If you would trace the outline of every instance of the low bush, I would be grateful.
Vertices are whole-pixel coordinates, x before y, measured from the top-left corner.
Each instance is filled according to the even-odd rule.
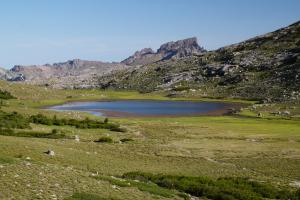
[[[113,142],[112,138],[108,137],[102,137],[98,139],[93,142],[102,143],[112,143]]]
[[[0,112],[0,128],[12,129],[16,128],[21,129],[30,128],[30,125],[28,119],[27,119],[21,115],[16,112],[9,113],[1,111]]]
[[[104,121],[104,123],[108,123],[108,118],[105,118]]]
[[[57,133],[53,132],[53,131],[49,133],[45,132],[33,131],[16,131],[12,129],[0,129],[0,135],[8,136],[23,137],[28,137],[41,138],[58,139],[63,138],[67,138],[65,134],[61,133]]]
[[[10,95],[12,94],[6,91],[0,90],[0,99],[5,99],[6,100],[10,99],[14,99],[16,98],[12,95]]]
[[[114,127],[110,127],[109,130],[116,132],[126,132],[126,129],[124,128],[122,128],[118,126],[112,126]]]
[[[232,60],[234,57],[233,53],[225,50],[219,50],[214,59],[215,61],[225,63],[230,64]]]
[[[174,88],[171,90],[179,92],[182,91],[188,90],[191,88],[188,86],[179,86]]]
[[[152,194],[161,196],[169,198],[174,197],[175,193],[173,190],[166,189],[159,186],[154,183],[148,182],[148,183],[136,181],[134,180],[127,180],[113,177],[105,176],[100,176],[102,175],[94,177],[94,178],[106,181],[109,181],[111,184],[116,185],[120,187],[136,187],[141,191],[148,192]],[[184,194],[179,193],[182,195]]]
[[[100,128],[101,129],[108,129],[112,131],[119,132],[125,132],[126,130],[122,128],[117,124],[112,123],[108,123],[108,120],[104,120],[104,122],[96,120],[92,120],[88,118],[84,119],[85,120],[67,119],[59,119],[55,116],[52,118],[50,118],[41,114],[36,114],[38,115],[33,115],[28,119],[31,123],[47,125],[53,125],[60,126],[67,125],[82,129],[96,129]]]
[[[235,178],[231,177],[215,179],[211,179],[206,177],[194,177],[180,176],[164,175],[160,174],[158,175],[154,175],[149,173],[133,172],[123,174],[123,178],[133,179],[134,180],[136,179],[141,181],[146,182],[150,181],[162,187],[170,189],[174,189],[190,194],[194,196],[203,197],[210,199],[229,200],[239,199],[244,200],[253,199],[251,200],[270,199],[291,199],[295,200],[300,199],[299,192],[293,192],[289,190],[284,189],[280,189],[269,184],[265,183],[261,183],[244,178]]]
[[[126,143],[126,142],[130,142],[135,141],[133,139],[129,138],[124,138],[120,140],[121,142]]]

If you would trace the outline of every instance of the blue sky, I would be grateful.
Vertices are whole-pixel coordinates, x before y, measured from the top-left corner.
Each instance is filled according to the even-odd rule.
[[[241,41],[257,35],[272,31],[300,20],[300,0],[294,0],[125,0],[12,0],[0,0],[0,66],[10,68],[16,64],[43,64],[64,61],[76,58],[91,60],[114,61],[119,61],[127,57],[139,49],[146,47],[150,47],[156,50],[162,43],[196,36],[200,45],[210,50]]]

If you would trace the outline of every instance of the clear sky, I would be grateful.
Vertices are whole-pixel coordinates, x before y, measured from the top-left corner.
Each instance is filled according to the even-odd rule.
[[[162,43],[196,36],[200,45],[210,50],[241,41],[260,34],[266,33],[300,20],[300,0],[294,0],[1,0],[0,5],[0,66],[10,68],[16,64],[43,64],[64,61],[76,58],[91,60],[114,61],[119,61],[127,57],[139,49],[146,47],[150,47],[156,50]]]

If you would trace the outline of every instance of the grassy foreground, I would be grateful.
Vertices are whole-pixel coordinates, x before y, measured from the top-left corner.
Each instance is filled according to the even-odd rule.
[[[109,129],[91,128],[82,128],[66,125],[50,125],[34,123],[30,123],[30,127],[17,127],[11,135],[0,135],[0,199],[132,199],[186,199],[190,198],[181,187],[163,187],[157,179],[150,179],[145,182],[135,177],[131,179],[125,176],[133,172],[170,175],[172,177],[205,177],[216,185],[223,184],[218,182],[219,178],[229,177],[234,180],[239,180],[243,178],[275,188],[279,191],[296,191],[300,184],[300,132],[299,105],[265,105],[258,107],[250,107],[233,116],[212,116],[190,117],[160,118],[129,118],[109,119],[109,122],[119,124],[128,131],[118,132]],[[105,119],[78,112],[58,112],[43,110],[39,107],[71,101],[114,99],[155,99],[160,100],[169,99],[160,94],[141,94],[134,92],[126,92],[87,90],[55,90],[47,88],[0,82],[0,89],[8,92],[17,99],[1,99],[1,111],[8,113],[13,112],[28,118],[33,115],[42,114],[50,118],[56,115],[58,119],[74,119],[78,121],[86,119],[101,120]],[[274,116],[269,113],[274,110],[289,110],[291,116]],[[39,133],[64,135],[64,137],[33,137],[29,133],[24,136],[27,131],[35,136]],[[44,153],[49,150],[55,151],[55,155],[51,156]],[[263,117],[256,117],[258,112],[262,113]],[[265,197],[258,195],[257,200]]]

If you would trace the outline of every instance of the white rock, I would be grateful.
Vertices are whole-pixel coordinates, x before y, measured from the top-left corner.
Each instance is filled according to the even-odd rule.
[[[293,181],[289,184],[292,186],[300,188],[300,181]]]
[[[80,140],[78,135],[75,135],[75,141],[77,142],[81,141]]]

